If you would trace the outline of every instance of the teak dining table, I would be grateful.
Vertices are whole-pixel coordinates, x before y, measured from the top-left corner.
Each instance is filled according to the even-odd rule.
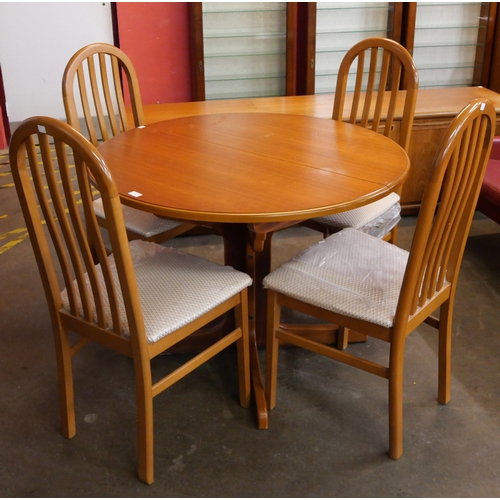
[[[115,180],[124,204],[165,217],[214,224],[223,236],[225,264],[249,273],[254,280],[249,295],[249,320],[251,336],[251,369],[259,428],[267,428],[267,413],[256,342],[265,339],[266,309],[266,295],[261,284],[263,277],[270,272],[271,252],[271,237],[274,231],[303,220],[358,207],[381,198],[401,185],[409,173],[410,161],[404,150],[392,140],[364,128],[331,120],[306,116],[268,113],[223,113],[183,117],[154,123],[122,133],[100,145],[99,149]]]
[[[431,172],[437,150],[445,133],[455,116],[472,100],[478,98],[487,98],[494,104],[497,114],[496,135],[500,135],[500,94],[483,87],[449,87],[445,88],[420,88],[418,92],[411,138],[408,154],[411,162],[411,170],[402,188],[401,201],[403,214],[414,214],[418,213],[425,186]],[[231,112],[260,113],[276,113],[302,115],[328,119],[332,116],[334,94],[261,97],[185,102],[146,104],[143,108],[145,123],[149,124],[164,120],[202,114],[214,114]],[[405,91],[400,91],[396,104],[394,127],[390,136],[397,141],[399,133],[399,121],[402,116]],[[344,118],[348,119],[349,103],[353,94],[347,93],[346,98],[346,110]],[[133,124],[131,111],[127,114]]]

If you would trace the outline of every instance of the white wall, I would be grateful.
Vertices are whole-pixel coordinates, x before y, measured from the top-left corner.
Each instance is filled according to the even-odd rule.
[[[0,58],[7,102],[7,109],[10,122],[18,122],[34,115],[46,115],[63,119],[65,115],[62,100],[61,82],[64,69],[71,56],[84,45],[95,42],[113,43],[111,11],[110,3],[97,2],[75,3],[71,2],[39,3],[30,3],[0,2]]]

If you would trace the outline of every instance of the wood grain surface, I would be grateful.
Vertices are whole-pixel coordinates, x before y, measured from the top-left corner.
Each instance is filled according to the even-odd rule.
[[[378,199],[400,185],[408,174],[409,160],[403,149],[390,139],[356,126],[307,116],[261,113],[227,113],[221,114],[192,116],[160,122],[126,132],[106,141],[99,148],[116,181],[124,203],[164,216],[182,219],[216,222],[271,222],[310,218],[356,207]],[[133,191],[141,193],[139,198],[127,194]]]

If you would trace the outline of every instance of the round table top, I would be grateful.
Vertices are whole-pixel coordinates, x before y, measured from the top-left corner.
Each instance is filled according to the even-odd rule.
[[[408,173],[410,164],[406,152],[394,141],[364,128],[331,120],[297,115],[258,113],[227,113],[179,118],[156,123],[119,134],[100,145],[99,150],[112,174],[125,204],[163,216],[185,220],[219,222],[270,222],[307,219],[358,207],[382,197],[403,183]]]

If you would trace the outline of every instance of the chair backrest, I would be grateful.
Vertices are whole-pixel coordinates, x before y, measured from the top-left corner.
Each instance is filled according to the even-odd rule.
[[[394,123],[396,109],[402,106],[403,111],[400,126],[398,144],[408,151],[418,90],[418,73],[410,53],[400,44],[390,39],[373,37],[361,41],[354,45],[345,55],[339,68],[332,116],[334,120],[341,120],[374,130],[378,132],[382,121],[384,125],[382,131],[385,136],[389,136]],[[350,70],[357,59],[354,87],[350,109],[346,109],[346,95],[350,81]],[[401,92],[402,87],[405,91]]]
[[[24,121],[13,134],[9,150],[12,173],[42,280],[53,324],[61,324],[60,312],[63,307],[62,288],[66,289],[70,311],[65,311],[77,321],[88,323],[100,342],[131,356],[131,342],[122,336],[123,330],[119,309],[122,298],[127,315],[128,329],[132,346],[137,340],[142,348],[147,343],[136,280],[125,228],[119,194],[110,173],[96,148],[84,137],[65,123],[48,117],[34,117]],[[114,264],[107,254],[92,205],[92,189],[97,189],[102,199],[108,225]],[[94,265],[93,252],[97,255],[99,266]],[[113,277],[113,267],[118,275],[118,283]],[[98,333],[95,324],[100,327]]]
[[[137,76],[131,61],[125,53],[113,45],[101,43],[86,45],[71,58],[66,67],[63,75],[62,88],[63,98],[67,121],[75,129],[82,132],[79,116],[82,112],[86,126],[86,135],[96,147],[100,140],[104,141],[126,130],[144,125],[144,118]],[[130,126],[125,107],[124,91],[128,92],[134,120],[134,124]],[[122,85],[122,76],[126,78],[126,84]]]
[[[496,113],[493,105],[489,100],[477,99],[464,108],[452,122],[442,141],[436,157],[435,166],[427,183],[422,202],[415,231],[397,310],[395,321],[408,322],[408,317],[417,314],[446,289],[450,294],[454,293],[465,246],[481,185],[490,153],[496,122]]]

